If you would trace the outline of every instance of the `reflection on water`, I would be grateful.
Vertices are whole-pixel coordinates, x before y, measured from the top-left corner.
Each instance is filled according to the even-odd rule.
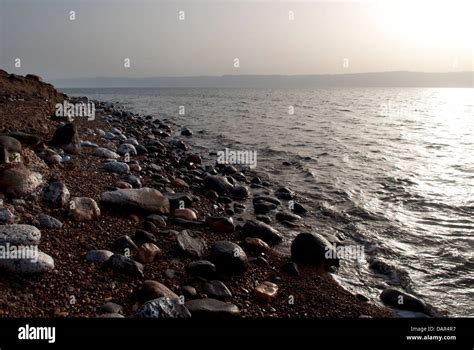
[[[117,89],[68,91],[103,100],[123,102],[128,109],[145,114],[165,115],[196,130],[204,129],[208,132],[192,139],[197,145],[217,151],[226,147],[258,151],[258,171],[270,173],[273,181],[289,185],[303,196],[303,202],[313,208],[313,214],[305,220],[323,233],[336,236],[346,244],[356,243],[365,245],[367,261],[361,264],[343,264],[339,276],[349,287],[361,290],[376,299],[383,285],[390,284],[420,295],[431,303],[453,315],[474,316],[473,234],[474,230],[474,89],[444,89],[348,88],[341,89]],[[382,273],[368,266],[381,260],[391,267]],[[186,115],[178,115],[178,106],[186,106]],[[282,166],[283,161],[291,162],[292,166]],[[290,237],[294,232],[283,229]]]

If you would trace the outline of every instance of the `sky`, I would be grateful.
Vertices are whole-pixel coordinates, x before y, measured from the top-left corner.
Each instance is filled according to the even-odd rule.
[[[332,74],[393,71],[450,72],[474,70],[474,28],[472,19],[474,0],[427,1],[423,0],[373,1],[236,1],[214,0],[173,1],[111,0],[0,0],[0,68],[18,74],[34,73],[49,79],[85,77],[136,77],[221,75],[232,74]]]

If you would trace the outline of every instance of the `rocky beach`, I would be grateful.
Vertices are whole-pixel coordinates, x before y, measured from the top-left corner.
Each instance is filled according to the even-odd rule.
[[[5,317],[137,317],[181,318],[196,317],[242,318],[396,317],[393,308],[407,310],[430,316],[437,316],[437,312],[419,299],[395,289],[385,289],[378,301],[348,291],[335,281],[340,258],[335,251],[338,243],[337,237],[328,237],[305,224],[305,217],[313,214],[298,201],[298,194],[291,189],[271,183],[271,174],[262,175],[245,165],[205,163],[200,155],[191,148],[189,140],[200,135],[185,127],[155,116],[135,114],[116,104],[66,96],[34,75],[23,77],[0,71],[0,144],[1,148],[0,185],[2,200],[0,211],[0,246],[18,251],[36,252],[36,259],[26,259],[19,256],[0,259],[0,316]],[[72,104],[94,103],[95,118],[77,117],[71,122],[54,114],[57,106],[65,101]],[[286,234],[273,227],[274,221],[301,233],[291,242],[291,255],[286,255],[274,248]]]

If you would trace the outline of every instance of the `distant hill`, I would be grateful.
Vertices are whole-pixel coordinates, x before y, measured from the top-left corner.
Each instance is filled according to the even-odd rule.
[[[320,87],[342,87],[346,86],[355,87],[474,87],[474,72],[430,73],[399,71],[401,72],[388,72],[328,75],[235,75],[213,76],[178,77],[123,78],[110,78],[105,77],[87,78],[59,79],[50,81],[55,86],[61,88],[94,88],[117,87],[168,87],[172,88],[191,87],[242,87],[251,88]]]

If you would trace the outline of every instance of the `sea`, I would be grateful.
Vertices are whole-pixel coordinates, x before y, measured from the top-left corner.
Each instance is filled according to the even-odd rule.
[[[168,119],[179,125],[189,127],[195,134],[187,140],[208,163],[216,162],[211,153],[227,150],[257,152],[257,164],[253,170],[277,184],[291,188],[298,194],[298,201],[311,211],[304,217],[305,231],[314,231],[336,239],[345,246],[362,248],[354,259],[343,259],[335,278],[346,288],[377,301],[382,290],[390,286],[413,294],[451,316],[473,317],[474,311],[474,89],[440,88],[333,88],[246,89],[242,88],[150,88],[62,89],[67,94],[122,104],[126,109],[139,114]],[[293,238],[303,229],[276,226],[287,237],[281,248],[285,252]],[[402,316],[415,316],[401,311]]]

